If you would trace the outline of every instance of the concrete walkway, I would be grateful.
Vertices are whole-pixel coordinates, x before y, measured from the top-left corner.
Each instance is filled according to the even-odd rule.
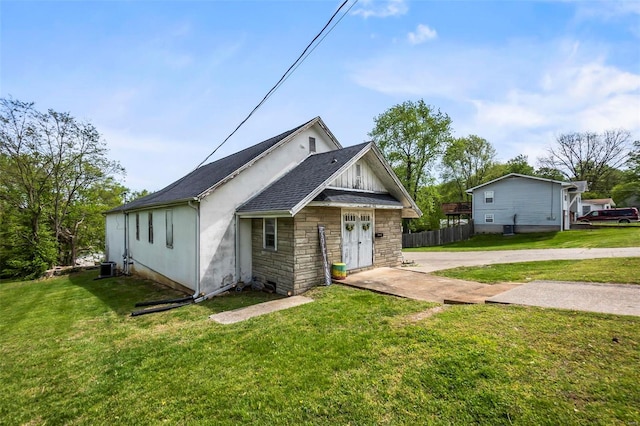
[[[391,295],[419,300],[450,304],[461,303],[467,304],[472,303],[484,303],[485,299],[519,286],[519,284],[504,283],[492,285],[443,277],[404,269],[382,267],[349,275],[346,279],[338,282],[351,286]]]
[[[406,269],[425,273],[462,266],[477,266],[493,264],[525,262],[547,260],[560,260],[622,257],[640,257],[640,247],[630,247],[626,248],[607,248],[547,249],[515,250],[491,251],[423,252],[402,252],[405,260],[415,262],[415,265],[408,266]]]
[[[514,283],[486,284],[431,275],[429,272],[463,266],[478,266],[491,264],[523,262],[560,259],[580,259],[626,257],[640,257],[640,247],[627,248],[585,249],[553,249],[457,252],[403,252],[406,260],[414,260],[415,264],[400,268],[379,268],[350,275],[343,282],[348,285],[387,294],[414,299],[444,303],[507,303],[628,315],[640,315],[640,285],[606,284],[542,281],[523,284]]]
[[[504,303],[585,311],[624,315],[640,316],[640,285],[590,283],[551,281],[533,281],[487,299],[486,303]]]
[[[250,318],[297,306],[312,302],[313,299],[302,296],[294,296],[265,302],[250,306],[229,311],[220,312],[220,313],[212,315],[208,318],[221,324],[230,324],[246,320]]]

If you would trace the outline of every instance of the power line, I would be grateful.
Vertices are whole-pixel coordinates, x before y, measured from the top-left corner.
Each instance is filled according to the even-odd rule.
[[[350,0],[345,0],[334,13],[323,27],[305,48],[302,52],[281,77],[278,81],[267,93],[262,99],[240,123],[236,127],[205,159],[196,166],[196,169],[203,165],[208,159],[216,153],[219,148],[223,146],[266,101],[310,54],[314,50],[345,16],[358,0],[354,2],[327,33],[322,36],[325,31],[331,24],[335,18],[349,1]],[[320,41],[312,48],[312,46],[320,37]]]

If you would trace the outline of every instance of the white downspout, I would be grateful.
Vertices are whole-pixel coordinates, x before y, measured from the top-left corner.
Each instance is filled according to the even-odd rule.
[[[129,273],[129,246],[128,223],[128,219],[129,215],[127,211],[123,212],[124,218],[124,242],[123,265],[123,273],[128,276]]]
[[[200,275],[200,215],[199,202],[197,206],[192,205],[192,201],[196,199],[188,201],[188,206],[194,209],[196,214],[195,239],[196,243],[195,258],[195,289],[194,298],[198,298],[201,292]]]
[[[240,222],[237,212],[234,216],[235,222],[235,261],[236,277],[235,281],[238,282],[240,281],[240,272],[241,268],[240,255]]]

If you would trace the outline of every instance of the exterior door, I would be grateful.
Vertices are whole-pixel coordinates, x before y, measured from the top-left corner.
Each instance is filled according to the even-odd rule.
[[[348,211],[343,211],[342,245],[343,262],[345,263],[348,270],[366,267],[373,265],[373,212],[368,210],[352,210]]]

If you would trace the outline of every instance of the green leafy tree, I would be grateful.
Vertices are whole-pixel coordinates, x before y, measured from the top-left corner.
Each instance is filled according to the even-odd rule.
[[[612,188],[611,195],[618,206],[640,206],[640,140],[633,142],[632,148],[629,153],[626,168],[623,172],[619,183]]]
[[[106,146],[96,129],[89,123],[80,122],[67,113],[59,113],[52,110],[43,113],[36,110],[34,104],[11,99],[0,99],[0,197],[3,202],[3,227],[0,231],[3,235],[2,252],[11,254],[1,261],[3,274],[35,276],[54,263],[74,263],[80,229],[91,209],[86,194],[108,181],[113,176],[124,172],[119,164],[108,159]]]
[[[410,195],[418,202],[421,209],[425,207],[425,211],[429,211],[428,204],[433,201],[419,197],[419,190],[427,184],[431,176],[430,169],[440,156],[447,142],[451,137],[451,120],[448,115],[420,100],[416,102],[408,101],[394,106],[385,112],[376,117],[374,128],[369,134],[381,150]],[[405,221],[405,232],[409,224]]]
[[[495,163],[496,152],[492,144],[485,139],[475,135],[471,135],[467,137],[452,139],[448,145],[442,159],[443,169],[443,178],[447,180],[452,181],[456,184],[458,191],[456,202],[465,200],[465,191],[484,182],[488,172]]]
[[[559,170],[555,168],[551,167],[539,167],[535,172],[536,176],[548,179],[559,181],[566,181],[567,179],[565,175]]]
[[[516,173],[531,176],[535,176],[536,174],[534,167],[529,164],[527,155],[520,154],[506,162],[506,173]]]

